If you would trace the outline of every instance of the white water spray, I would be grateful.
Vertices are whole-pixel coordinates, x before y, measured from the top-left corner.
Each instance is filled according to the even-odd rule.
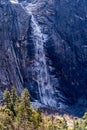
[[[46,42],[47,38],[47,36],[41,32],[41,29],[33,15],[31,15],[31,22],[32,32],[33,40],[35,48],[35,57],[34,68],[33,72],[34,70],[34,74],[38,84],[38,88],[40,96],[41,103],[46,104],[44,105],[55,106],[56,104],[56,103],[54,99],[54,94],[53,87],[51,86],[49,74],[47,68],[45,53],[44,48],[44,42]]]
[[[32,69],[32,75],[33,77],[36,81],[38,85],[38,89],[41,103],[43,103],[43,104],[48,106],[55,107],[57,104],[55,100],[54,94],[54,90],[52,84],[51,86],[50,78],[47,68],[45,53],[44,48],[44,43],[45,43],[47,39],[47,35],[46,35],[41,32],[41,27],[39,25],[32,12],[33,12],[33,9],[35,9],[36,4],[34,5],[31,3],[30,3],[23,9],[25,9],[27,13],[31,16],[31,22],[32,34],[31,34],[32,36],[31,37],[33,41],[35,49],[35,56],[34,63]],[[22,3],[21,6],[23,7]]]

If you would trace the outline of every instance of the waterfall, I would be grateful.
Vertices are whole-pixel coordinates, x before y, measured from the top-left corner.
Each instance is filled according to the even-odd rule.
[[[40,97],[41,103],[42,103],[49,106],[54,106],[56,105],[56,101],[54,99],[54,93],[53,88],[50,82],[50,79],[49,74],[47,68],[45,53],[44,48],[44,42],[46,42],[47,38],[47,36],[41,32],[41,29],[39,25],[38,24],[38,23],[33,15],[31,13],[31,20],[32,34],[32,38],[34,43],[35,49],[35,59],[33,69],[33,73],[37,82],[38,86],[38,89]]]

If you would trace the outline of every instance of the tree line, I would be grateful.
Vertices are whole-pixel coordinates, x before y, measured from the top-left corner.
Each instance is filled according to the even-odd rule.
[[[48,115],[41,113],[40,109],[34,110],[31,104],[30,99],[30,95],[28,89],[25,88],[21,94],[21,96],[18,96],[17,91],[16,93],[15,87],[12,87],[10,91],[6,88],[6,91],[5,89],[3,97],[4,103],[4,105],[0,107],[0,130],[87,130],[87,113],[80,119],[76,118],[76,117],[72,119],[71,127],[70,125],[69,125],[67,120],[66,117],[62,116],[54,116],[53,114],[49,115]]]

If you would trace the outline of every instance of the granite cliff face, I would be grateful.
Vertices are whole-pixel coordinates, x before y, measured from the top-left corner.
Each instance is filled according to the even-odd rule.
[[[79,113],[79,111],[83,112],[86,110],[87,102],[86,104],[87,96],[87,38],[87,1],[85,0],[43,0],[25,0],[27,1],[21,0],[20,1],[14,0],[9,1],[3,0],[0,3],[0,84],[1,96],[2,98],[3,91],[6,87],[10,88],[13,84],[15,86],[19,94],[20,94],[24,86],[29,89],[31,96],[31,100],[40,102],[41,104],[53,107],[53,105],[57,109],[63,110],[65,109],[69,112],[73,112],[74,114]]]

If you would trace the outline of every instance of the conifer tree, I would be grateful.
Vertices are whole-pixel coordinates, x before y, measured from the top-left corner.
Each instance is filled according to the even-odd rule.
[[[14,124],[12,123],[14,123],[13,116],[13,112],[11,111],[9,110],[11,109],[5,108],[4,113],[3,121],[3,125],[4,125],[6,130],[15,130]]]
[[[32,111],[32,109],[30,103],[30,95],[27,89],[25,88],[22,93],[21,95],[20,102],[18,106],[16,112],[17,110],[17,116],[18,126],[22,126],[20,127],[24,128],[24,130],[27,130],[31,123]]]
[[[15,88],[14,85],[11,89],[11,94],[10,95],[12,104],[15,105],[18,99],[18,96]]]
[[[12,86],[10,95],[11,103],[11,110],[13,113],[15,117],[16,115],[15,108],[18,104],[18,100],[19,102],[18,97],[15,87],[13,87]]]
[[[10,108],[11,102],[10,95],[10,93],[7,87],[6,90],[4,92],[3,98],[6,104],[6,107],[9,108]]]

